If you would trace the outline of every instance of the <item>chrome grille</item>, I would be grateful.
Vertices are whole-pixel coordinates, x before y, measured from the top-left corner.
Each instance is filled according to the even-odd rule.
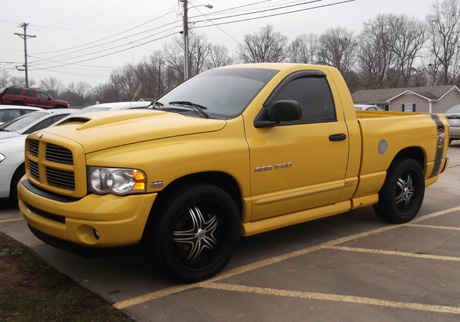
[[[30,140],[29,143],[29,151],[31,155],[38,157],[39,147],[39,142],[35,140]]]
[[[46,145],[46,160],[52,161],[65,164],[73,164],[73,159],[72,152],[66,148],[54,144],[48,143]]]
[[[38,164],[37,163],[30,160],[29,161],[29,169],[31,176],[38,180],[40,179],[39,172]]]
[[[74,173],[50,168],[47,168],[46,170],[47,184],[66,189],[73,190],[75,189],[75,180]]]

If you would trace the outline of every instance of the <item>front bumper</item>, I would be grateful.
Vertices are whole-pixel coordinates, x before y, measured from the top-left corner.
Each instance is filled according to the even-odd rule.
[[[30,184],[27,179],[23,178],[18,187],[19,208],[30,227],[43,234],[59,240],[85,247],[95,247],[99,248],[114,247],[136,244],[141,240],[150,211],[157,194],[144,194],[123,196],[90,194],[80,199],[74,200],[67,199],[41,191]]]

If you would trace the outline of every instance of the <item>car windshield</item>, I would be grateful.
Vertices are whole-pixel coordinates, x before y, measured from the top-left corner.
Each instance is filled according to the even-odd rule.
[[[156,102],[154,108],[165,109],[180,110],[184,109],[191,110],[204,117],[226,118],[232,118],[240,115],[259,92],[279,71],[278,70],[245,68],[238,68],[224,69],[226,68],[207,71],[188,80],[164,95]]]
[[[449,114],[450,113],[459,113],[460,115],[460,105],[455,105],[457,106],[454,106],[445,112],[445,113]]]
[[[0,127],[0,131],[2,131],[13,132],[11,131],[21,132],[30,125],[36,121],[47,115],[48,113],[40,111],[36,111],[38,112],[33,112],[25,115],[16,119],[10,121],[1,125]]]

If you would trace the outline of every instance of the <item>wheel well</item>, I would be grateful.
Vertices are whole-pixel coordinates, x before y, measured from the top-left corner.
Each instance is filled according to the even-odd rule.
[[[21,176],[21,178],[24,172],[25,174],[25,163],[22,163],[15,171],[12,177],[11,176],[10,189],[10,197],[13,190],[13,185],[17,176]],[[20,179],[19,177],[18,179]]]
[[[413,159],[419,163],[422,169],[426,168],[425,167],[425,155],[422,149],[418,147],[411,147],[402,150],[396,155],[393,161],[393,163],[396,159],[403,158],[408,158]]]
[[[201,183],[205,183],[213,185],[218,187],[224,190],[231,196],[235,203],[238,209],[240,214],[242,214],[242,203],[241,192],[239,187],[234,178],[227,174],[219,172],[206,172],[204,173],[199,173],[186,176],[178,179],[169,184],[164,190],[160,192],[157,198],[154,203],[152,210],[159,209],[162,205],[165,200],[180,187],[192,184]]]

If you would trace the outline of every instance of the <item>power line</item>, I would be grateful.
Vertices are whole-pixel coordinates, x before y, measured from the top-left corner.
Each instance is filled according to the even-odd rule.
[[[52,52],[58,52],[70,50],[78,48],[77,52],[82,51],[86,49],[92,48],[109,43],[125,39],[129,37],[135,36],[139,34],[147,32],[152,30],[143,31],[139,33],[131,35],[118,39],[109,42],[101,43],[99,42],[101,41],[115,37],[126,33],[133,30],[141,27],[159,19],[173,12],[174,11],[169,11],[164,14],[154,18],[144,23],[137,25],[136,26],[123,31],[119,33],[114,34],[104,38],[105,39],[99,39],[88,43],[82,46],[88,46],[93,44],[97,44],[89,47],[81,48],[82,45],[75,46],[57,50],[46,52],[38,52],[33,54],[35,55],[40,54],[44,54]],[[154,28],[153,30],[159,29],[177,22],[176,21],[169,23],[165,24],[160,27]],[[60,55],[51,57],[54,58],[60,56]],[[64,55],[66,54],[61,54]]]
[[[261,19],[269,17],[273,17],[278,16],[310,10],[333,6],[356,1],[354,0],[344,0],[346,1],[341,1],[333,3],[322,5],[307,8],[278,13],[267,15],[256,17],[249,18],[230,21],[213,24],[214,25],[222,25],[235,23],[254,20]],[[207,25],[195,27],[193,28],[196,29],[203,28],[212,26],[211,24],[207,24]],[[224,19],[229,18],[227,17],[223,17],[221,18],[215,18],[211,20]],[[206,20],[200,20],[202,21],[197,21],[194,23],[205,22],[206,22]],[[245,14],[240,14],[243,15],[247,15]],[[234,15],[237,16],[239,15]]]
[[[166,30],[132,41],[123,44],[92,52],[82,54],[68,58],[57,60],[53,60],[53,58],[66,56],[79,53],[95,47],[99,47],[103,44],[100,43],[96,46],[88,46],[98,41],[87,43],[87,47],[73,52],[60,54],[46,59],[37,57],[33,57],[43,61],[47,61],[50,63],[34,61],[34,65],[43,67],[34,68],[30,70],[40,70],[53,69],[73,65],[106,57],[161,40],[176,34],[175,32],[147,41],[135,45],[134,44],[149,38],[154,37],[166,32],[179,28],[177,25]],[[253,11],[222,17],[210,18],[199,11],[207,19],[195,21],[195,23],[205,22],[206,24],[202,26],[195,26],[194,29],[216,26],[224,32],[218,25],[222,25],[272,17],[327,7],[335,6],[341,4],[356,1],[354,0],[347,0],[305,8],[280,12],[242,19],[234,19],[230,21],[214,22],[214,20],[230,19],[244,16],[285,9],[310,4],[321,1],[319,0],[304,1],[300,3],[280,5],[278,1],[277,8],[261,9],[253,7],[270,1],[266,0],[254,3],[222,10],[218,12],[227,12],[245,7],[252,7]],[[138,32],[133,35],[129,35],[103,43],[108,44],[119,42],[138,35],[148,32],[152,32],[152,30]],[[158,17],[124,31],[113,35],[108,38],[112,38],[141,27],[158,18]],[[170,25],[178,24],[180,21],[174,21],[153,29],[158,30]],[[99,55],[98,54],[119,48],[125,46],[129,47],[105,54]],[[83,58],[93,55],[98,55],[72,62],[68,62],[68,60]],[[160,16],[160,18],[170,13],[172,11]],[[69,48],[60,50],[60,51],[69,50]],[[45,64],[51,65],[46,68]]]
[[[43,70],[62,67],[76,64],[93,60],[106,57],[109,56],[129,50],[135,48],[154,42],[160,40],[164,39],[173,35],[178,34],[175,32],[158,38],[153,40],[148,41],[134,46],[116,51],[109,54],[102,55],[95,57],[82,60],[74,62],[67,63],[55,66],[46,67],[40,68],[35,68],[33,69],[34,71],[39,70]]]
[[[87,56],[89,56],[116,49],[120,47],[131,45],[140,41],[142,41],[149,38],[154,37],[171,30],[177,29],[177,27],[172,27],[167,30],[156,33],[134,41],[132,41],[128,43],[99,50],[94,52],[88,53],[66,58],[65,60],[69,60],[76,59]],[[47,60],[53,63],[61,63],[64,61],[62,60],[53,60],[52,58],[58,57],[56,56],[55,56],[48,59],[41,59],[43,60]],[[121,52],[129,49],[138,47],[142,45],[143,44],[139,45],[138,45],[130,47],[124,50],[113,52],[116,53]],[[36,61],[31,64],[34,66],[38,66],[46,64],[47,63],[42,63],[38,62],[38,64]],[[144,43],[144,44],[156,41],[156,38],[155,40],[149,41]],[[166,35],[168,36],[158,38],[158,39],[162,39],[167,37],[170,35]],[[111,56],[110,55],[112,54],[108,54],[104,56],[101,57]],[[41,69],[43,68],[34,68],[34,70]],[[179,33],[178,32],[178,31],[174,33],[173,34]]]

